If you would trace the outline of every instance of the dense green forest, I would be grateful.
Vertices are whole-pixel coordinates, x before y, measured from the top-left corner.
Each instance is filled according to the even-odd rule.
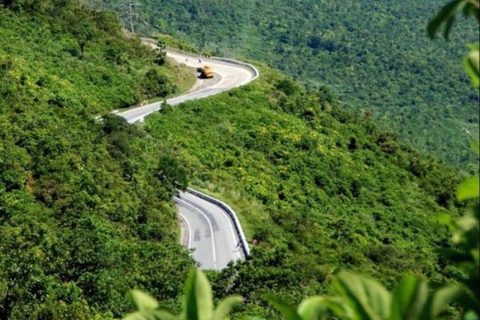
[[[290,75],[314,88],[329,87],[335,96],[360,113],[372,113],[382,126],[400,133],[400,137],[421,149],[432,152],[449,163],[460,166],[474,159],[468,151],[467,139],[478,136],[478,91],[471,88],[459,62],[467,44],[478,38],[478,30],[474,23],[462,23],[450,43],[429,41],[425,34],[428,20],[444,2],[436,0],[378,1],[290,0],[256,0],[234,1],[202,0],[139,0],[133,21],[138,30],[146,34],[167,33],[195,44],[201,49],[213,52],[221,56],[253,58],[285,71]],[[122,4],[127,1],[99,0],[89,0],[97,4],[104,3],[104,8],[114,9],[121,13],[126,13]]]
[[[400,142],[394,134],[380,130],[369,117],[360,118],[345,110],[325,92],[308,92],[299,85],[264,66],[260,70],[262,77],[253,84],[216,97],[187,103],[178,107],[166,107],[162,112],[147,118],[145,129],[185,165],[192,185],[225,200],[237,210],[248,239],[258,239],[259,245],[253,247],[253,260],[212,275],[214,292],[220,297],[230,294],[240,294],[246,298],[245,314],[254,313],[276,320],[276,315],[265,310],[265,294],[271,290],[290,301],[297,302],[306,295],[332,293],[331,281],[334,273],[343,268],[376,277],[391,288],[406,272],[441,283],[457,272],[436,254],[438,249],[449,244],[447,230],[435,218],[442,213],[454,212],[454,192],[457,181],[453,172],[433,158],[426,158]]]
[[[97,316],[119,317],[129,310],[124,294],[129,288],[140,287],[177,305],[187,270],[194,264],[184,249],[177,243],[178,233],[175,210],[170,201],[173,181],[154,178],[162,166],[159,154],[169,159],[167,154],[140,130],[115,117],[108,117],[102,123],[93,118],[98,113],[135,104],[151,95],[156,96],[174,92],[177,74],[190,73],[174,66],[158,65],[160,57],[143,47],[138,40],[126,39],[114,14],[83,11],[77,1],[4,1],[7,6],[0,5],[0,319],[93,319]]]
[[[457,184],[456,172],[435,159],[423,155],[399,141],[395,133],[383,131],[368,114],[361,117],[343,108],[327,88],[311,91],[266,66],[261,66],[262,78],[251,85],[205,100],[190,102],[175,108],[169,107],[147,119],[145,126],[133,126],[114,116],[105,116],[102,121],[93,117],[155,97],[178,93],[189,79],[189,71],[166,62],[162,53],[143,48],[138,40],[121,31],[120,24],[111,13],[84,10],[77,0],[3,0],[0,4],[0,319],[115,319],[132,310],[124,295],[129,289],[138,288],[161,300],[166,307],[180,311],[184,280],[194,262],[178,243],[178,223],[171,199],[175,187],[188,176],[192,184],[229,202],[239,213],[249,239],[260,240],[253,250],[253,259],[209,275],[217,298],[239,292],[247,302],[233,317],[255,314],[278,320],[279,316],[263,299],[264,293],[272,290],[294,303],[311,294],[333,293],[332,276],[338,269],[348,269],[376,277],[391,289],[405,272],[436,282],[450,281],[459,271],[438,254],[436,250],[452,245],[447,229],[436,220],[441,213],[455,216],[459,210],[454,194]]]

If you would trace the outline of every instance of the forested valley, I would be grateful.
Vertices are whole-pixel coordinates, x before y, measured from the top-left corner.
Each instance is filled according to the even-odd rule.
[[[232,314],[232,320],[254,315],[267,319],[284,319],[264,298],[269,291],[296,305],[308,295],[334,294],[333,277],[342,269],[374,277],[389,289],[394,288],[405,273],[439,284],[454,283],[462,272],[438,252],[455,247],[447,226],[441,222],[442,217],[457,218],[467,207],[456,199],[456,188],[467,174],[406,142],[393,130],[386,130],[370,112],[359,113],[355,98],[345,98],[334,84],[299,82],[264,63],[249,60],[260,68],[261,77],[253,83],[207,99],[192,101],[174,107],[166,105],[143,123],[133,125],[109,112],[182,93],[194,81],[192,71],[166,59],[164,52],[144,47],[138,37],[124,30],[113,13],[101,11],[76,0],[3,0],[0,4],[0,320],[119,319],[134,309],[125,295],[131,289],[139,289],[162,301],[162,305],[178,314],[182,308],[183,284],[195,262],[179,243],[179,226],[172,198],[176,188],[195,187],[228,202],[238,212],[248,240],[257,239],[251,260],[234,264],[220,272],[208,271],[216,301],[234,293],[245,297],[245,303]],[[461,68],[456,67],[457,50],[451,50],[442,73],[452,71],[452,86],[425,80],[426,84],[446,88],[440,101],[456,104],[455,96],[466,96],[464,108],[454,114],[477,117],[471,110],[476,96]],[[179,42],[196,36],[165,17],[165,24],[181,31]],[[452,153],[456,165],[475,159],[466,153],[458,163],[459,153]],[[296,57],[287,54],[284,63],[295,70]],[[449,308],[446,319],[458,316],[458,308]],[[375,102],[362,101],[363,108],[376,110]],[[432,72],[431,64],[419,65],[420,72]],[[292,17],[300,17],[300,11],[293,10]],[[290,50],[288,36],[283,50]],[[272,66],[279,66],[271,52]],[[366,79],[380,80],[371,74]]]
[[[132,21],[138,32],[149,35],[157,33],[168,34],[196,45],[200,49],[220,56],[253,58],[280,69],[310,87],[318,89],[326,86],[344,105],[360,114],[365,113],[372,114],[382,127],[398,132],[401,139],[460,168],[473,163],[474,158],[468,150],[468,139],[478,136],[478,90],[473,89],[459,62],[467,45],[479,39],[478,28],[472,20],[459,19],[457,29],[449,43],[441,41],[432,42],[425,36],[428,19],[446,2],[437,0],[365,1],[304,0],[300,1],[278,0],[213,1],[209,0],[138,0]],[[129,15],[122,4],[129,1],[87,0],[99,7],[114,10],[126,20],[126,27],[130,27]]]

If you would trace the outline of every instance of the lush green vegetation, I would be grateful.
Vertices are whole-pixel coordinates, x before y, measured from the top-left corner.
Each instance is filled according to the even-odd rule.
[[[189,102],[176,108],[167,107],[160,113],[147,118],[145,129],[168,150],[172,151],[186,168],[193,186],[224,199],[237,210],[249,239],[258,239],[259,245],[253,248],[254,258],[246,263],[231,267],[218,275],[213,275],[215,292],[220,297],[233,292],[246,297],[246,310],[265,310],[264,294],[271,290],[295,302],[306,294],[330,293],[333,274],[341,268],[375,276],[390,288],[407,272],[439,282],[454,276],[456,271],[437,255],[437,249],[449,245],[447,229],[435,220],[438,215],[444,213],[454,214],[456,180],[454,172],[432,158],[425,158],[410,148],[401,144],[393,133],[380,130],[370,118],[360,118],[343,109],[324,92],[308,92],[296,83],[262,66],[260,79],[251,85],[206,100]],[[275,315],[258,311],[271,320]]]
[[[317,296],[307,298],[296,308],[273,294],[267,295],[265,299],[280,312],[285,320],[329,320],[333,319],[352,320],[421,320],[454,319],[477,320],[480,313],[479,266],[479,220],[480,216],[479,197],[479,179],[478,175],[465,180],[457,191],[457,198],[461,201],[469,200],[472,206],[461,218],[447,218],[453,235],[452,239],[457,247],[450,252],[445,252],[444,256],[458,266],[462,273],[457,284],[447,286],[430,288],[426,281],[406,275],[391,293],[375,280],[342,271],[335,276],[334,284],[339,295],[335,297]],[[216,310],[213,309],[212,291],[209,283],[202,271],[192,271],[186,283],[183,308],[182,312],[176,317],[152,297],[137,290],[131,291],[130,296],[136,311],[126,316],[123,320],[224,320],[234,307],[243,302],[243,298],[238,296],[227,297],[219,303]],[[458,314],[454,316],[448,309],[454,304],[457,308]],[[474,147],[478,156],[478,142]],[[258,320],[262,318],[250,317],[247,319]]]
[[[367,114],[363,118],[343,109],[327,90],[311,91],[263,66],[261,81],[208,100],[192,102],[148,118],[144,127],[131,126],[113,115],[97,120],[93,117],[152,98],[172,94],[191,79],[181,67],[165,64],[164,54],[142,47],[139,40],[123,33],[112,14],[84,10],[76,0],[3,0],[0,4],[0,319],[116,319],[133,309],[126,302],[125,292],[134,287],[150,293],[175,313],[180,312],[183,282],[193,262],[179,245],[176,213],[170,200],[175,188],[184,188],[189,182],[230,202],[240,213],[249,238],[260,240],[251,261],[230,267],[220,273],[210,273],[216,300],[235,293],[245,296],[245,303],[233,316],[257,314],[271,320],[281,317],[264,299],[264,293],[274,291],[281,298],[296,303],[308,295],[333,293],[334,272],[343,268],[373,276],[391,290],[406,272],[441,284],[460,277],[460,270],[435,251],[453,246],[446,227],[438,222],[436,217],[455,216],[461,206],[455,199],[456,173],[433,158],[424,156],[399,142],[394,133],[381,130]],[[236,299],[217,305],[216,313],[225,314]],[[189,282],[206,282],[202,276],[192,275]],[[193,292],[185,301],[195,301]],[[215,316],[211,302],[208,314]],[[150,300],[150,310],[158,306]]]
[[[158,55],[143,47],[138,40],[124,37],[114,14],[83,11],[77,1],[3,1],[0,5],[0,319],[107,319],[120,316],[129,310],[124,293],[134,287],[143,288],[175,307],[182,292],[182,282],[193,263],[183,248],[177,244],[178,230],[175,211],[170,201],[175,181],[182,175],[175,161],[142,131],[115,117],[108,117],[102,122],[95,120],[93,115],[137,103],[151,95],[173,93],[179,68],[159,64]],[[169,170],[164,170],[167,162]]]
[[[147,34],[158,32],[168,33],[198,46],[200,50],[211,51],[222,56],[253,58],[285,71],[290,75],[315,88],[326,86],[348,106],[360,112],[373,114],[383,127],[395,130],[400,136],[422,150],[433,152],[449,163],[462,166],[475,158],[468,152],[469,131],[474,138],[478,135],[478,91],[466,85],[468,78],[462,71],[460,60],[466,45],[478,38],[478,28],[473,24],[462,24],[450,43],[430,42],[426,36],[427,19],[442,5],[444,1],[422,0],[392,1],[381,0],[368,1],[304,0],[300,1],[282,0],[215,1],[207,0],[139,0],[140,5],[135,10],[141,16],[137,21],[137,29]],[[106,8],[112,8],[118,4],[117,0],[90,1],[107,3]]]
[[[480,243],[479,232],[480,209],[479,202],[479,177],[476,171],[476,175],[465,180],[459,187],[457,193],[457,201],[469,201],[471,206],[460,218],[454,218],[450,215],[442,216],[453,235],[454,249],[442,249],[442,256],[458,267],[457,284],[429,290],[427,282],[415,278],[410,275],[405,276],[392,293],[376,281],[346,272],[339,272],[333,281],[340,296],[334,297],[316,296],[304,300],[297,309],[275,295],[270,294],[267,298],[286,320],[326,320],[330,319],[359,320],[416,320],[439,319],[444,317],[460,319],[478,319],[480,312],[480,290],[478,286],[480,278],[479,259],[479,247]],[[211,290],[202,273],[191,274],[187,281],[183,314],[176,317],[162,309],[154,299],[138,292],[133,292],[132,299],[137,311],[124,319],[137,320],[155,319],[160,320],[215,320],[217,314],[212,312]],[[480,1],[454,0],[445,6],[430,23],[428,29],[430,37],[434,37],[440,28],[444,27],[444,36],[448,38],[457,16],[462,13],[479,18]],[[464,66],[475,88],[479,88],[480,67],[478,45],[473,45],[464,59]],[[235,304],[241,302],[239,297],[224,300],[219,307],[226,315]],[[455,316],[446,310],[454,302],[459,314]],[[478,141],[472,144],[476,156],[480,156]]]
[[[266,295],[265,299],[280,312],[285,320],[329,320],[333,319],[352,320],[421,320],[454,319],[477,320],[480,313],[480,291],[478,287],[479,275],[479,220],[480,209],[478,201],[479,195],[479,179],[478,175],[465,180],[457,191],[457,198],[461,201],[469,200],[473,204],[463,217],[453,219],[448,216],[448,223],[453,234],[452,240],[457,247],[450,252],[445,252],[444,256],[458,266],[462,273],[457,284],[447,286],[430,288],[427,282],[409,275],[405,276],[391,293],[377,281],[343,271],[338,273],[333,281],[339,295],[335,297],[317,296],[307,298],[296,308],[273,294]],[[126,316],[123,320],[221,320],[226,318],[233,308],[243,302],[243,298],[238,296],[227,297],[219,303],[216,310],[213,309],[212,292],[210,285],[204,274],[199,271],[192,271],[186,283],[183,310],[177,317],[153,298],[137,290],[131,291],[130,296],[136,311]],[[458,314],[454,317],[448,308],[454,304],[457,308]],[[478,143],[475,149],[478,156]],[[249,317],[249,319],[261,319]]]

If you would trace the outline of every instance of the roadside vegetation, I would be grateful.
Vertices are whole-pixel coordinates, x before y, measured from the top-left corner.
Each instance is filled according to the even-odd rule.
[[[393,133],[383,131],[369,118],[359,117],[345,110],[325,92],[310,92],[275,71],[262,66],[260,79],[245,87],[204,100],[188,102],[180,106],[168,107],[146,119],[145,130],[167,150],[171,150],[188,171],[191,186],[217,196],[235,208],[250,241],[255,239],[260,243],[252,248],[253,259],[213,275],[213,285],[218,298],[232,292],[246,297],[246,310],[265,310],[264,295],[272,290],[286,299],[296,301],[305,295],[317,293],[331,294],[334,274],[339,270],[345,269],[375,277],[391,289],[405,273],[443,283],[458,271],[437,255],[439,248],[450,246],[448,231],[437,219],[442,214],[457,216],[459,204],[455,200],[455,190],[458,184],[458,173],[433,158],[427,158],[399,141]],[[274,314],[261,312],[267,319],[276,319]]]
[[[345,109],[329,90],[307,88],[260,63],[262,78],[247,86],[201,101],[193,101],[174,108],[165,106],[161,114],[152,115],[143,126],[133,126],[108,112],[158,96],[162,97],[180,91],[176,67],[166,63],[163,51],[152,52],[123,30],[113,14],[87,10],[77,0],[3,0],[0,4],[0,319],[16,320],[85,319],[105,320],[118,319],[136,309],[129,319],[177,319],[224,319],[234,305],[232,319],[255,315],[265,319],[305,319],[304,313],[284,304],[297,305],[308,296],[339,296],[342,307],[351,308],[347,290],[337,291],[345,270],[377,279],[374,286],[387,301],[399,295],[387,293],[400,286],[405,273],[413,276],[406,281],[424,289],[427,283],[451,286],[464,282],[467,287],[478,283],[478,256],[469,256],[478,245],[478,224],[464,224],[468,205],[461,200],[472,200],[472,180],[456,194],[457,187],[464,177],[452,168],[400,141],[394,132],[383,130],[368,113],[361,116]],[[258,245],[252,247],[253,259],[206,275],[189,271],[196,265],[179,243],[178,221],[171,199],[176,189],[190,185],[219,196],[236,207],[250,240],[257,239]],[[446,309],[448,319],[460,316],[465,299]],[[372,284],[371,280],[347,273],[347,282]],[[437,251],[444,250],[464,259],[460,265],[453,262]],[[387,317],[362,317],[350,312],[345,319],[383,319]],[[135,304],[129,304],[125,293],[135,287],[131,297]],[[422,289],[420,297],[434,296]],[[445,308],[451,299],[441,299]],[[104,113],[102,120],[93,117]],[[186,291],[182,287],[188,276]]]
[[[119,318],[129,310],[124,292],[133,287],[141,288],[177,307],[184,279],[194,263],[178,242],[178,228],[175,210],[170,200],[177,177],[177,162],[139,129],[116,117],[108,116],[102,122],[94,119],[94,115],[135,104],[148,97],[175,93],[178,67],[172,67],[159,60],[161,53],[154,53],[141,45],[139,40],[125,37],[115,16],[110,13],[84,11],[77,1],[43,1],[0,1],[0,319],[70,319],[81,320]]]
[[[211,1],[207,0],[182,0],[180,5],[176,1],[162,0],[138,0],[134,9],[139,18],[134,20],[137,31],[145,34],[166,33],[197,47],[199,51],[210,51],[216,55],[237,58],[245,57],[265,62],[313,88],[329,87],[334,96],[356,112],[372,114],[381,126],[398,132],[401,139],[462,169],[468,164],[473,165],[475,158],[468,150],[468,139],[478,136],[478,92],[467,85],[468,79],[457,60],[469,43],[479,39],[478,27],[471,21],[461,23],[449,43],[431,43],[426,36],[427,19],[447,1],[425,0],[389,1],[385,0],[367,1],[304,0],[300,1],[280,0]],[[120,11],[118,5],[126,0],[88,0],[100,7]]]

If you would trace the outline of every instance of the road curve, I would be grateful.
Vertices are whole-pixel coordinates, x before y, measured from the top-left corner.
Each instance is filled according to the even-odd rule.
[[[223,209],[214,204],[188,193],[181,193],[174,200],[177,205],[180,218],[185,221],[187,238],[185,240],[187,248],[194,249],[193,253],[193,257],[202,269],[207,269],[220,270],[226,267],[230,261],[241,260],[245,260],[245,255],[240,244],[240,239],[235,230],[232,220]]]
[[[198,85],[198,89],[177,97],[166,100],[169,105],[176,105],[191,100],[203,98],[223,92],[246,84],[255,79],[258,75],[258,71],[254,71],[253,67],[249,67],[245,64],[239,64],[233,61],[223,60],[216,58],[200,58],[173,51],[167,51],[167,57],[171,58],[180,63],[182,63],[189,67],[195,68],[206,65],[211,66],[215,74],[215,81],[205,80],[198,81],[211,81],[206,85]],[[117,114],[124,118],[130,123],[141,121],[149,114],[161,109],[161,102],[151,104],[131,109]]]
[[[226,267],[230,261],[245,260],[246,256],[240,242],[240,238],[234,226],[234,222],[225,210],[214,204],[189,193],[181,193],[173,199],[177,206],[179,218],[182,222],[182,242],[189,249],[193,250],[192,254],[200,269],[220,270]],[[170,105],[176,105],[191,100],[203,98],[216,94],[247,84],[259,76],[258,72],[254,67],[231,60],[216,58],[208,59],[195,57],[172,51],[167,51],[167,56],[192,68],[208,65],[214,70],[215,76],[213,80],[198,80],[194,88],[186,94],[165,101]],[[161,102],[127,110],[117,114],[131,123],[144,120],[147,115],[161,109]]]

